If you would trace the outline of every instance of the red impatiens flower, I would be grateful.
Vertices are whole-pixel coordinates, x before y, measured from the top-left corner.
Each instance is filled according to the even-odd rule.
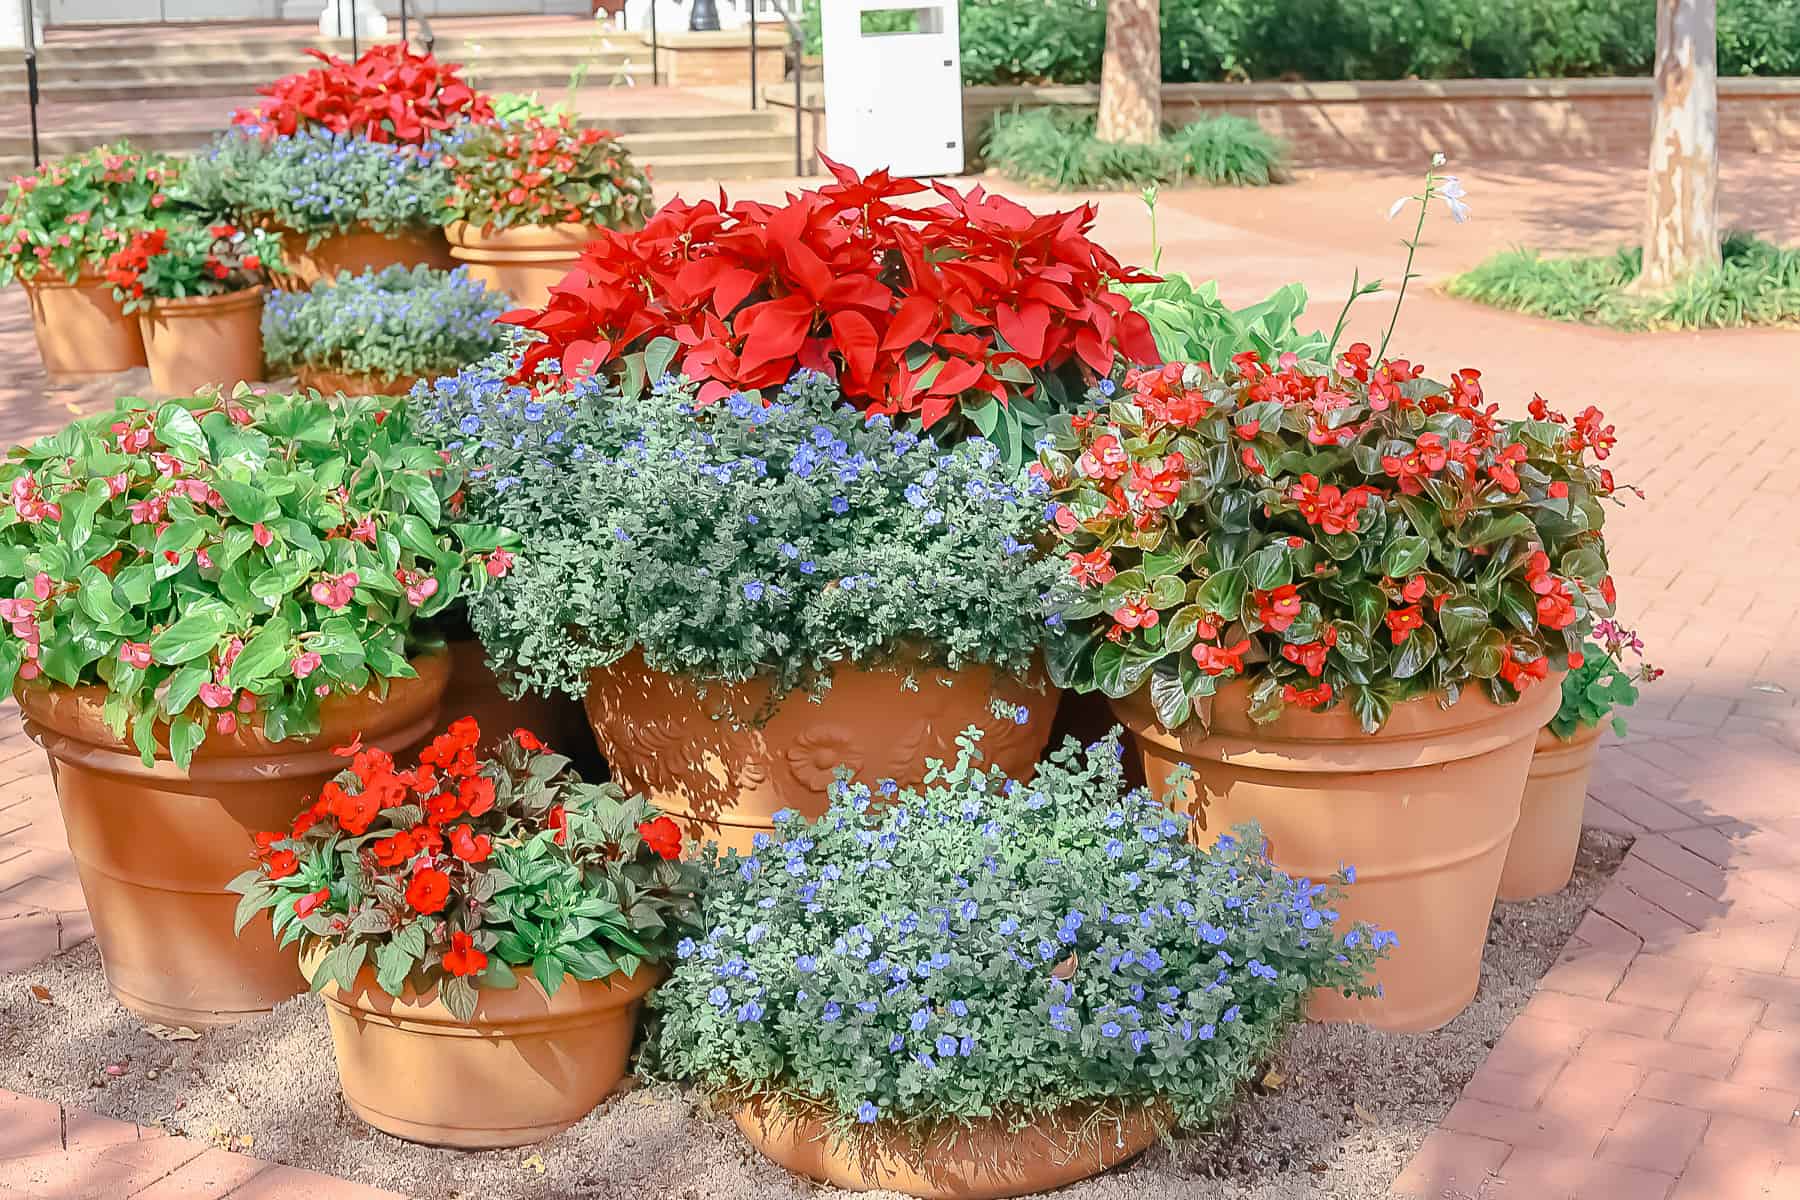
[[[458,930],[452,933],[450,948],[443,953],[443,966],[452,976],[463,977],[479,974],[486,969],[489,961],[486,953],[474,947],[472,935],[464,931]]]
[[[538,752],[548,750],[547,746],[532,732],[523,728],[513,730],[513,738],[521,748],[529,752]]]
[[[292,850],[279,850],[270,852],[264,860],[265,873],[269,879],[276,880],[288,877],[296,872],[298,864],[297,855]]]
[[[484,862],[491,855],[492,839],[488,834],[475,834],[469,824],[463,823],[450,830],[448,841],[452,853],[457,858],[470,863]]]
[[[682,836],[679,825],[671,818],[665,815],[637,826],[638,833],[648,847],[663,859],[670,860],[679,858],[682,848]]]
[[[548,810],[545,820],[546,827],[554,831],[553,839],[556,845],[566,845],[567,835],[567,820],[565,808],[561,805],[554,805]]]
[[[450,879],[443,871],[430,867],[422,867],[413,874],[405,892],[406,901],[415,910],[421,913],[430,914],[440,912],[447,903],[450,887]]]
[[[312,913],[329,900],[330,894],[330,888],[326,887],[299,897],[295,903],[294,912],[297,917],[304,917]]]
[[[403,831],[374,841],[370,847],[378,865],[389,869],[403,865],[411,859],[418,849],[417,844],[409,833]]]

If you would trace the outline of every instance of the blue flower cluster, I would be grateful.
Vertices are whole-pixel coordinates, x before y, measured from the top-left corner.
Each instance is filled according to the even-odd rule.
[[[398,265],[353,276],[342,272],[335,281],[321,281],[308,292],[272,292],[265,302],[262,325],[265,353],[272,368],[286,371],[305,366],[366,375],[428,378],[451,374],[502,349],[508,342],[507,330],[493,322],[509,305],[504,295],[489,291],[460,267],[450,272]]]

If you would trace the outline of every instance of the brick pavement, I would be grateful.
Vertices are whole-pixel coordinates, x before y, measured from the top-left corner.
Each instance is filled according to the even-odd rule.
[[[1588,822],[1634,833],[1634,848],[1532,999],[1397,1182],[1393,1195],[1438,1200],[1771,1200],[1800,1193],[1800,727],[1800,523],[1791,515],[1800,465],[1800,424],[1758,417],[1800,400],[1790,374],[1797,334],[1774,330],[1629,337],[1496,313],[1422,292],[1410,302],[1395,348],[1440,374],[1468,362],[1482,367],[1490,398],[1516,410],[1535,388],[1565,409],[1597,403],[1621,431],[1614,471],[1647,492],[1614,514],[1608,526],[1624,617],[1639,626],[1666,678],[1646,691],[1624,740],[1606,735],[1590,790]],[[1397,273],[1396,231],[1379,214],[1412,181],[1389,173],[1336,171],[1272,192],[1193,191],[1167,194],[1161,220],[1165,267],[1220,278],[1228,299],[1247,302],[1287,278],[1302,278],[1320,300],[1314,319],[1329,325],[1352,266]],[[16,1195],[371,1196],[376,1193],[0,1092],[0,1200]],[[1606,247],[1634,236],[1637,165],[1550,166],[1532,175],[1464,170],[1478,220],[1432,226],[1422,266],[1428,277],[1461,268],[1511,241]],[[48,780],[9,704],[0,705],[0,974],[88,935]],[[71,413],[103,402],[104,389],[45,394],[17,289],[0,294],[0,340],[15,368],[0,390],[0,432],[8,442],[53,428]],[[1751,220],[1786,242],[1800,236],[1800,210],[1769,201],[1800,186],[1800,165],[1736,164],[1724,192],[1727,220]],[[1127,259],[1148,261],[1148,240],[1135,198],[1101,198],[1101,237]],[[1386,307],[1364,308],[1354,329],[1378,334]],[[785,184],[740,187],[742,195],[779,194]]]

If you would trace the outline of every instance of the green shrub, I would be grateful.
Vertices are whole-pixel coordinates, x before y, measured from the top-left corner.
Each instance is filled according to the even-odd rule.
[[[1293,352],[1304,362],[1324,365],[1328,351],[1328,340],[1322,332],[1301,333],[1295,323],[1309,302],[1305,288],[1297,283],[1285,285],[1264,300],[1240,309],[1231,309],[1218,298],[1215,280],[1195,284],[1183,274],[1169,273],[1159,282],[1120,285],[1119,289],[1150,324],[1158,349],[1166,362],[1203,362],[1221,374],[1235,355],[1252,350],[1265,362],[1277,363],[1284,354]]]
[[[262,321],[265,354],[271,367],[287,373],[304,366],[359,375],[432,377],[451,374],[507,345],[507,333],[493,321],[510,305],[505,295],[487,290],[461,267],[451,271],[395,265],[353,276],[341,271],[336,281],[319,281],[310,291],[274,292],[266,298]]]
[[[1547,257],[1526,248],[1502,252],[1445,284],[1448,294],[1552,319],[1597,324],[1625,330],[1684,329],[1793,324],[1800,321],[1800,249],[1784,249],[1746,233],[1732,233],[1722,243],[1723,263],[1717,270],[1701,273],[1663,296],[1636,296],[1625,290],[1641,271],[1642,248],[1628,247],[1606,255]]]
[[[1284,144],[1247,117],[1213,116],[1170,131],[1162,142],[1146,145],[1105,143],[1095,138],[1095,119],[1092,113],[1045,107],[998,114],[983,153],[989,165],[1005,176],[1036,186],[1060,190],[1141,188],[1153,184],[1178,185],[1190,182],[1229,185],[1267,185],[1281,176]]]
[[[914,1126],[992,1116],[1018,1123],[1074,1104],[1146,1104],[1186,1126],[1207,1122],[1226,1107],[1300,1017],[1305,996],[1316,987],[1369,995],[1366,977],[1392,936],[1360,924],[1336,936],[1330,884],[1294,880],[1271,866],[1253,825],[1203,851],[1185,841],[1189,820],[1141,790],[1126,793],[1116,734],[1084,751],[1070,738],[1027,782],[973,766],[973,738],[953,766],[933,764],[918,792],[843,780],[833,785],[831,809],[814,824],[778,814],[776,836],[760,835],[753,856],[714,862],[706,891],[704,937],[680,942],[673,973],[651,1002],[661,1015],[645,1057],[659,1074],[691,1081],[724,1103],[771,1096],[827,1118],[841,1131],[880,1121]]]

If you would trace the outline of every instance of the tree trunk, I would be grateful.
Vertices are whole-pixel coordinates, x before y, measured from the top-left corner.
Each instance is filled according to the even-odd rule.
[[[1160,0],[1107,0],[1106,31],[1097,137],[1104,142],[1148,144],[1159,140],[1161,132]]]
[[[1655,112],[1651,152],[1642,274],[1633,286],[1640,293],[1666,290],[1690,274],[1719,264],[1716,42],[1716,0],[1656,0]]]

